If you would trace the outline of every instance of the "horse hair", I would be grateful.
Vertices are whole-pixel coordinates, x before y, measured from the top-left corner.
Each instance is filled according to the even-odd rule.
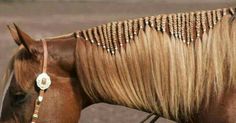
[[[167,118],[171,118],[178,121],[181,116],[189,120],[193,114],[198,112],[203,107],[208,106],[212,98],[220,99],[222,95],[228,88],[233,86],[236,79],[236,69],[234,64],[236,63],[236,35],[236,21],[229,22],[235,12],[234,8],[228,9],[220,9],[208,11],[203,11],[154,16],[120,22],[115,22],[85,30],[82,30],[79,34],[81,40],[78,39],[76,51],[78,76],[86,93],[96,102],[105,101],[114,104],[118,104],[155,113],[160,114]]]

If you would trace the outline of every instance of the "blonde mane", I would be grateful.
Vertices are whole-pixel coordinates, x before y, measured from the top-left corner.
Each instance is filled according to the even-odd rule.
[[[235,84],[236,80],[236,19],[231,16],[235,14],[235,8],[221,9],[207,11],[203,11],[154,16],[119,22],[113,22],[86,30],[80,31],[78,35],[82,38],[78,39],[76,51],[78,76],[87,95],[96,102],[106,102],[123,105],[129,107],[160,114],[165,117],[177,120],[181,118],[190,119],[193,114],[198,112],[203,107],[208,105],[212,98],[219,99],[227,89]]]

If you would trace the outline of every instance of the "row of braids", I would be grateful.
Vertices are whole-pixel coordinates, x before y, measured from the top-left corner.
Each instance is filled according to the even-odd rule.
[[[212,10],[206,11],[201,11],[185,13],[162,15],[147,17],[131,20],[122,21],[118,22],[114,22],[102,25],[85,30],[79,31],[79,36],[83,37],[86,40],[91,42],[91,43],[103,48],[103,49],[107,50],[108,53],[115,54],[121,47],[125,46],[124,44],[130,43],[131,40],[133,40],[134,36],[138,36],[139,30],[144,30],[148,26],[157,31],[164,32],[187,44],[188,46],[192,42],[199,38],[204,38],[203,34],[216,26],[217,22],[221,20],[223,16],[229,13],[234,15],[235,11],[235,8],[225,8],[223,9]]]

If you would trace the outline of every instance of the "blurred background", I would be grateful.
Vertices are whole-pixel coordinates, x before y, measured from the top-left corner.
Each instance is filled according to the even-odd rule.
[[[11,55],[16,47],[16,46],[9,33],[6,27],[7,24],[11,24],[14,22],[33,37],[37,39],[47,37],[56,36],[95,26],[101,24],[113,21],[122,20],[167,13],[171,13],[184,12],[198,10],[204,10],[228,7],[236,7],[236,0],[0,0],[0,77],[1,77]],[[104,104],[97,104],[85,109],[82,113],[82,117],[79,123],[138,123],[145,118],[148,114],[144,112],[126,108],[121,106],[116,106]],[[162,118],[157,121],[157,123],[174,123],[174,122]]]

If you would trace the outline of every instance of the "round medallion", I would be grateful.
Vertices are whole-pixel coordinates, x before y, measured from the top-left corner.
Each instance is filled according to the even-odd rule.
[[[51,84],[51,80],[47,73],[42,73],[39,75],[38,76],[36,80],[37,85],[41,90],[45,90],[49,88]]]

